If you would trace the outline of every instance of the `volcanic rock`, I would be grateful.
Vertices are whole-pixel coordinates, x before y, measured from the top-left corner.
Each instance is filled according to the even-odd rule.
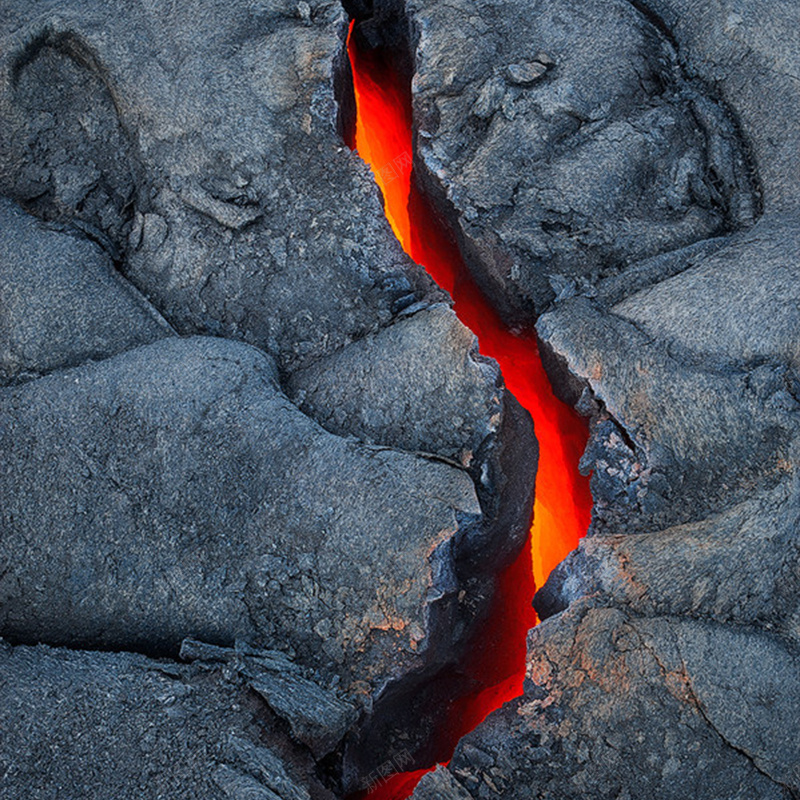
[[[613,307],[613,312],[630,321],[648,337],[666,342],[673,351],[681,351],[683,358],[718,365],[737,363],[782,363],[797,369],[800,365],[800,344],[797,333],[800,323],[800,288],[796,279],[796,266],[800,258],[800,229],[795,215],[772,214],[748,230],[735,234],[713,252],[688,264],[677,274],[629,295]]]
[[[4,797],[140,798],[147,795],[180,799],[217,798],[272,800],[332,800],[334,795],[316,778],[314,760],[282,731],[281,724],[249,688],[244,661],[237,668],[202,662],[186,664],[150,659],[138,654],[76,651],[46,647],[10,646],[0,640],[0,718],[4,735],[0,741],[0,791]]]
[[[58,0],[31,11],[28,3],[7,0],[0,20],[0,192],[4,199],[2,381],[20,384],[0,390],[0,632],[15,642],[140,651],[174,656],[187,635],[221,647],[243,642],[282,653],[309,675],[288,687],[273,673],[256,687],[318,759],[336,749],[345,733],[364,724],[388,686],[395,697],[456,661],[476,622],[486,617],[497,571],[520,552],[529,524],[537,451],[530,418],[506,393],[496,367],[478,356],[472,336],[440,305],[445,295],[404,255],[384,217],[373,177],[343,139],[349,135],[345,12],[330,2],[200,3],[114,7]],[[337,681],[347,709],[328,705],[322,728],[297,705]],[[382,372],[371,388],[344,383],[343,368],[364,375],[368,366]],[[392,744],[374,740],[362,760],[385,760]],[[319,404],[326,392],[345,412],[331,415]],[[380,362],[404,364],[407,372],[384,370]],[[328,431],[286,398],[285,389]]]
[[[542,4],[528,24],[557,65],[526,91],[537,104],[499,102],[489,124],[457,142],[456,129],[467,121],[482,74],[501,70],[526,23],[512,3],[490,23],[457,7],[416,2],[410,23],[418,63],[415,81],[421,180],[457,224],[472,270],[511,320],[545,311],[537,322],[543,357],[559,394],[590,417],[591,436],[581,467],[593,474],[594,518],[586,540],[552,574],[534,602],[544,622],[530,634],[528,675],[523,696],[496,712],[462,741],[452,761],[421,781],[414,798],[574,798],[796,797],[800,789],[795,708],[800,677],[798,658],[798,453],[797,290],[796,158],[798,99],[794,66],[800,46],[774,31],[795,25],[798,8],[788,3],[701,4],[688,0],[655,0],[651,3],[605,4],[607,20],[592,3]],[[507,199],[476,202],[477,193],[491,191],[519,137],[526,139]],[[555,114],[605,99],[602,115],[586,114],[566,135],[549,134]],[[527,201],[528,187],[560,189],[551,195],[564,206],[545,226]],[[620,176],[641,157],[637,175],[681,176],[689,192],[669,191],[652,176],[644,194]],[[442,31],[465,21],[487,35],[465,38],[447,55]],[[581,230],[554,225],[601,201]],[[589,265],[608,231],[618,250]],[[626,232],[648,217],[647,230],[629,250]],[[597,69],[569,73],[593,47]],[[604,162],[596,143],[618,146],[618,157]],[[614,179],[598,181],[587,153]],[[630,149],[637,135],[661,144]],[[632,215],[614,193],[638,201]],[[675,155],[679,165],[702,164],[701,170],[667,167]],[[575,256],[565,269],[555,267],[567,251]],[[473,177],[476,163],[484,166],[484,184]],[[591,37],[580,31],[593,20],[598,32]],[[692,132],[679,120],[691,108]],[[572,185],[554,180],[572,169]],[[653,205],[646,198],[651,188],[662,198]],[[670,116],[668,130],[651,123]],[[621,132],[636,118],[635,135]],[[641,75],[638,87],[624,76]]]
[[[535,597],[539,614],[548,617],[582,597],[591,596],[598,605],[618,606],[642,616],[666,615],[701,617],[720,623],[729,623],[778,632],[791,640],[800,641],[800,573],[795,555],[797,551],[796,532],[800,523],[800,495],[794,473],[773,489],[757,493],[740,503],[693,523],[637,534],[617,532],[590,536],[552,573],[546,585]],[[691,576],[689,581],[678,576]]]
[[[47,225],[28,215],[9,201],[0,199],[0,294],[2,305],[0,320],[0,383],[6,384],[53,370],[107,357],[173,334],[169,326],[133,287],[122,278],[103,249],[74,229],[70,231]]]
[[[202,337],[165,340],[115,357],[3,390],[0,400],[3,446],[2,631],[18,639],[73,645],[174,653],[186,635],[226,645],[241,637],[265,646],[291,648],[304,663],[341,676],[345,687],[358,680],[376,684],[402,672],[431,633],[427,625],[430,601],[457,592],[452,536],[479,523],[480,509],[471,479],[463,470],[400,452],[366,447],[327,433],[296,409],[277,389],[273,362],[247,345]]]
[[[222,2],[113,7],[100,3],[53,2],[32,15],[28,3],[9,0],[3,4],[2,59],[0,63],[0,191],[46,218],[72,219],[105,237],[119,255],[120,268],[181,334],[214,334],[243,340],[265,349],[286,371],[314,360],[388,323],[398,302],[407,304],[430,288],[391,235],[368,170],[344,144],[337,94],[341,96],[347,18],[338,3],[314,2],[303,13],[292,0],[253,4]]]
[[[408,6],[411,44],[415,55],[414,100],[418,179],[453,225],[470,270],[496,306],[510,321],[531,320],[553,297],[550,276],[596,279],[625,270],[632,262],[706,238],[752,220],[755,205],[745,156],[731,114],[698,83],[687,78],[670,38],[630,2],[558,0],[526,3],[510,0],[483,9],[466,2],[442,3],[414,0]]]
[[[330,431],[341,435],[352,434],[367,442],[439,455],[468,466],[485,439],[496,432],[500,419],[502,386],[497,364],[479,356],[475,337],[461,324],[448,306],[440,304],[421,309],[377,333],[345,347],[333,356],[293,374],[288,383],[289,394],[302,410]]]
[[[596,609],[585,602],[543,624],[531,634],[528,678],[524,696],[506,705],[461,742],[447,769],[451,776],[433,775],[421,781],[414,798],[545,798],[628,797],[682,798],[699,796],[737,798],[792,798],[800,787],[797,721],[794,711],[800,690],[797,657],[778,636],[741,627],[718,625],[691,619],[659,616],[641,618],[618,609]]]
[[[293,374],[288,383],[289,394],[302,409],[330,431],[342,435],[351,434],[368,443],[434,456],[466,467],[473,478],[485,519],[482,537],[465,539],[458,550],[461,557],[473,556],[495,571],[516,555],[528,535],[529,510],[533,503],[532,484],[528,477],[536,472],[537,448],[530,436],[528,415],[504,389],[497,364],[479,355],[475,337],[458,321],[453,311],[443,304],[409,311],[391,326],[348,346],[329,358]]]
[[[790,0],[742,0],[709,5],[698,0],[648,0],[646,7],[675,43],[685,68],[708,85],[715,86],[720,98],[734,110],[742,141],[751,152],[760,204],[766,213],[797,210],[800,167],[796,155],[800,140],[800,88],[797,80],[798,26],[800,22],[800,7]]]
[[[328,0],[111,5],[96,2],[3,0],[0,29],[0,185],[3,244],[0,263],[0,632],[15,644],[2,647],[0,785],[11,795],[327,798],[313,771],[324,770],[346,790],[403,747],[425,753],[431,730],[411,730],[419,703],[448,706],[437,686],[486,614],[496,573],[520,551],[529,521],[536,453],[530,422],[433,286],[395,242],[368,170],[346,145],[352,126],[344,9]],[[590,535],[552,576],[535,601],[544,622],[531,634],[525,694],[492,715],[461,743],[452,761],[422,780],[416,798],[791,798],[800,795],[798,548],[797,197],[799,11],[791,0],[609,0],[506,0],[493,4],[348,2],[361,42],[407,47],[413,78],[416,181],[454,231],[471,272],[509,323],[537,321],[543,355],[558,392],[590,417],[592,436],[581,466],[592,473],[596,504]]]
[[[247,678],[249,687],[262,697],[277,716],[289,723],[293,737],[307,746],[318,759],[330,753],[343,738],[355,720],[357,712],[353,705],[343,700],[334,689],[324,687],[314,680],[314,675],[294,662],[281,651],[263,651],[237,641],[235,649],[219,647],[191,639],[185,639],[181,645],[180,656],[184,660],[226,665],[238,675]]]
[[[772,484],[790,469],[789,448],[798,431],[800,406],[793,396],[795,377],[776,360],[771,364],[717,364],[710,354],[703,361],[678,354],[665,340],[651,338],[617,314],[604,312],[585,298],[571,298],[540,319],[538,329],[544,342],[568,365],[573,379],[578,376],[600,408],[583,462],[586,471],[593,470],[593,491],[596,501],[595,530],[612,525],[619,532],[665,526],[699,518],[734,502],[760,483]]]

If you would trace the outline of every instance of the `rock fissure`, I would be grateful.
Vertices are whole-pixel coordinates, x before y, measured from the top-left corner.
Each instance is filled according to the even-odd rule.
[[[88,800],[102,796],[251,797],[330,800],[375,784],[374,799],[409,796],[421,765],[450,760],[420,780],[416,800],[683,798],[789,800],[800,793],[797,526],[797,185],[797,46],[798,12],[792,2],[664,0],[507,0],[478,8],[463,0],[351,0],[346,11],[326,0],[115,7],[55,0],[43,16],[22,0],[2,0],[0,6],[0,277],[0,637],[0,727],[0,795],[48,795],[56,785]],[[589,523],[587,486],[573,475],[586,441],[551,397],[538,349],[561,396],[592,419],[592,443],[582,464],[594,470],[594,534],[565,558]],[[411,260],[392,236],[368,169],[344,148],[339,133],[372,163],[389,216]],[[353,107],[360,91],[360,122],[398,136],[391,148],[365,140]],[[542,618],[525,645],[534,573]],[[456,320],[447,291],[481,343]],[[349,15],[356,19],[349,55],[344,50]]]

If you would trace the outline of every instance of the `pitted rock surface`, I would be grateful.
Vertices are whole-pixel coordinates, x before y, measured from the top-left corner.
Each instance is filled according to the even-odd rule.
[[[335,797],[313,774],[313,762],[304,750],[286,739],[280,720],[262,706],[248,687],[248,666],[242,662],[226,672],[220,663],[195,661],[189,665],[150,659],[138,654],[94,652],[38,647],[10,646],[0,639],[0,690],[3,737],[0,789],[5,797],[102,797],[133,798],[167,796],[175,798],[221,800],[251,798],[298,800],[331,800]]]

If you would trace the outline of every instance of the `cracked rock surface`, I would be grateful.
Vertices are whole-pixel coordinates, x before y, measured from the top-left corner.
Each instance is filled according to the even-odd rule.
[[[461,742],[451,763],[421,780],[415,799],[775,797],[800,797],[800,752],[795,722],[800,674],[798,612],[798,390],[796,158],[798,124],[796,4],[754,0],[618,2],[508,3],[489,9],[414,0],[408,26],[416,55],[414,86],[420,180],[455,226],[473,272],[510,320],[536,317],[543,356],[558,393],[591,419],[591,436],[581,467],[591,473],[595,504],[589,536],[553,573],[534,601],[543,623],[531,633],[525,694],[491,716]]]
[[[395,451],[376,451],[327,433],[296,409],[276,388],[273,363],[252,347],[222,340],[201,337],[168,339],[85,367],[63,372],[6,391],[0,401],[5,466],[2,492],[8,524],[2,540],[4,633],[31,641],[171,652],[187,633],[223,643],[242,638],[264,645],[290,641],[305,662],[342,676],[345,681],[386,679],[402,668],[396,654],[417,649],[424,640],[427,593],[435,588],[427,558],[480,512],[473,485],[465,471]],[[375,530],[385,531],[380,550],[371,538]],[[392,569],[387,573],[380,558],[390,554]]]
[[[395,700],[454,664],[491,605],[496,573],[520,552],[529,526],[537,450],[530,418],[506,392],[496,365],[479,356],[473,336],[457,322],[446,297],[403,253],[382,213],[380,196],[367,168],[344,142],[347,108],[346,14],[338,2],[139,3],[113,8],[101,2],[1,0],[0,22],[0,636],[4,636],[0,768],[3,797],[171,797],[305,800],[342,794],[341,774],[353,781],[411,745],[383,719],[382,736],[341,766],[346,744],[366,728],[387,690]]]
[[[791,798],[796,796],[798,754],[796,716],[799,684],[793,650],[779,637],[742,628],[677,617],[629,615],[619,608],[599,609],[581,603],[542,624],[529,638],[528,678],[524,696],[504,706],[474,732],[463,739],[445,777],[434,774],[423,779],[414,798],[565,797],[670,797]]]
[[[282,736],[280,718],[265,707],[250,687],[261,668],[256,659],[232,652],[225,669],[219,659],[180,664],[129,653],[109,653],[8,645],[0,639],[0,689],[3,744],[0,754],[0,787],[4,797],[95,797],[138,798],[145,797],[198,798],[246,798],[297,800],[333,800],[334,796],[312,774],[314,768],[308,753]]]
[[[468,2],[439,3],[417,0],[409,3],[411,39],[415,47],[414,105],[419,179],[453,225],[471,271],[497,307],[512,321],[530,319],[552,299],[555,278],[597,281],[647,257],[705,239],[752,220],[755,203],[745,155],[726,107],[709,96],[702,82],[689,78],[670,39],[628,0],[543,0],[534,3],[504,2],[477,6]]]
[[[133,287],[119,276],[106,252],[79,232],[42,223],[8,200],[0,200],[0,293],[3,305],[0,320],[0,385],[16,382],[64,367],[76,366],[84,361],[101,359],[173,334],[169,325]]]
[[[532,425],[430,280],[404,256],[389,227],[369,171],[344,143],[350,109],[344,8],[327,0],[203,0],[111,6],[98,0],[0,0],[0,693],[0,794],[12,798],[184,797],[241,800],[330,800],[357,786],[387,759],[427,745],[406,719],[432,679],[447,673],[488,611],[495,575],[522,547],[529,522],[537,454]],[[800,671],[797,300],[800,13],[792,0],[504,0],[492,3],[352,2],[365,42],[407,41],[413,77],[416,180],[454,231],[471,272],[509,323],[536,323],[556,391],[590,418],[591,437],[581,468],[593,472],[594,512],[590,534],[552,575],[535,600],[542,622],[530,635],[525,693],[489,717],[415,791],[416,800],[798,798]]]

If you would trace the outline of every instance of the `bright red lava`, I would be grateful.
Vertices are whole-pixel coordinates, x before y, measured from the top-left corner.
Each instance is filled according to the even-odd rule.
[[[499,579],[498,608],[503,608],[502,619],[492,619],[482,632],[465,669],[475,689],[455,704],[437,732],[440,762],[448,761],[459,739],[505,702],[521,694],[525,669],[526,633],[536,622],[531,602],[536,586],[542,586],[551,570],[578,544],[590,521],[591,501],[588,480],[579,475],[577,466],[588,436],[585,422],[555,397],[539,357],[535,332],[513,332],[507,328],[474,283],[451,234],[412,180],[412,113],[410,79],[399,72],[386,52],[358,48],[351,28],[348,47],[356,97],[356,126],[354,147],[371,167],[383,195],[386,215],[406,252],[452,295],[457,316],[478,337],[481,354],[494,358],[500,365],[506,386],[533,417],[540,452],[530,544]],[[373,800],[405,800],[427,770],[397,774],[355,797]]]

